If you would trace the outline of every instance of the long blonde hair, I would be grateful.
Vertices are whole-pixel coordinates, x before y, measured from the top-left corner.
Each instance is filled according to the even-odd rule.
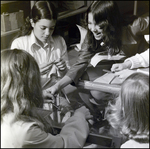
[[[125,135],[127,135],[129,139],[133,139],[137,141],[142,143],[149,142],[149,76],[146,75],[141,73],[135,73],[128,77],[122,84],[120,96],[116,99],[115,104],[109,104],[109,106],[106,111],[106,116],[109,122],[113,127],[118,129],[119,128],[121,132]]]
[[[7,113],[11,112],[15,113],[16,117],[18,117],[23,114],[28,116],[30,111],[33,107],[43,107],[43,102],[41,85],[40,78],[40,73],[38,65],[35,60],[30,54],[23,50],[15,49],[13,50],[6,50],[1,52],[1,121],[3,117]]]

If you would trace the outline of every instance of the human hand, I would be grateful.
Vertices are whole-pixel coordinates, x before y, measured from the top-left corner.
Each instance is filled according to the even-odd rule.
[[[52,66],[52,63],[50,62],[51,63],[47,63],[39,64],[39,66],[41,74],[43,74],[47,73]]]
[[[125,63],[115,63],[117,64],[113,64],[111,68],[111,71],[114,72],[120,71],[127,68],[126,67],[124,64]]]
[[[135,70],[125,69],[117,72],[115,72],[115,76],[117,76],[121,79],[124,79],[124,81],[127,77],[136,72]]]
[[[67,68],[66,64],[64,60],[60,58],[61,59],[59,59],[55,61],[55,65],[57,66],[59,70],[63,71],[67,69]]]
[[[130,62],[132,61],[128,60],[122,63],[117,63],[112,65],[111,71],[114,72],[120,71],[124,69],[125,69],[129,68],[127,69],[131,68],[132,63]]]
[[[77,114],[82,115],[86,118],[85,119],[89,120],[88,119],[94,118],[93,117],[90,113],[89,109],[84,106],[83,106],[75,110],[74,116],[75,115],[79,115]]]
[[[56,94],[59,90],[59,86],[56,84],[54,84],[54,85],[46,89],[46,91],[47,93],[52,95]]]
[[[46,90],[48,89],[44,90],[43,91],[43,96],[44,100],[48,100],[46,99],[50,100],[50,99],[54,101],[55,99],[54,95],[52,94],[50,94],[52,93]]]

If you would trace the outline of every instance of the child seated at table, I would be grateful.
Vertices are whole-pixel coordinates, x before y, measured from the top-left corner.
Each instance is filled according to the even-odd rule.
[[[106,109],[106,117],[111,126],[116,129],[119,129],[121,133],[127,136],[128,140],[120,146],[122,147],[120,148],[149,148],[149,76],[141,73],[134,73],[125,80],[122,85],[121,88],[120,96],[113,102],[115,103],[110,103],[108,107]]]
[[[66,121],[59,134],[55,134],[53,127],[53,122],[50,116],[51,111],[43,109],[43,102],[42,91],[40,79],[40,71],[37,63],[33,57],[27,52],[23,50],[15,49],[13,50],[7,50],[1,51],[1,147],[4,148],[74,148],[82,148],[85,142],[89,132],[89,126],[86,120],[92,117],[88,109],[84,106],[83,106],[75,111],[73,116]]]

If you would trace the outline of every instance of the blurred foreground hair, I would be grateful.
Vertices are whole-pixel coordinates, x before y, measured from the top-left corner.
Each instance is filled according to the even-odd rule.
[[[43,107],[42,89],[41,86],[40,77],[40,73],[38,65],[35,60],[30,54],[23,50],[16,49],[12,50],[5,50],[1,52],[1,121],[3,117],[7,113],[11,112],[15,113],[17,119],[18,118],[23,114],[28,116],[30,111],[33,107]]]
[[[119,130],[130,139],[133,139],[141,143],[148,143],[149,141],[149,76],[146,75],[141,73],[134,73],[125,80],[122,85],[120,95],[115,101],[114,103],[110,103],[108,107],[106,109],[106,117],[109,122],[111,126],[117,129],[121,129]]]

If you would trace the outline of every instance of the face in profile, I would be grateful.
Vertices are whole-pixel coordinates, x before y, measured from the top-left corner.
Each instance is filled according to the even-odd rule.
[[[103,38],[104,34],[103,33],[103,29],[101,25],[102,24],[96,24],[94,20],[93,21],[93,17],[92,13],[89,13],[88,16],[88,28],[93,34],[96,40],[101,40]]]
[[[48,41],[47,40],[49,37],[50,36],[53,34],[56,23],[56,20],[41,19],[37,22],[35,23],[31,22],[33,23],[31,23],[33,28],[33,32],[34,32],[36,38],[44,44]]]

